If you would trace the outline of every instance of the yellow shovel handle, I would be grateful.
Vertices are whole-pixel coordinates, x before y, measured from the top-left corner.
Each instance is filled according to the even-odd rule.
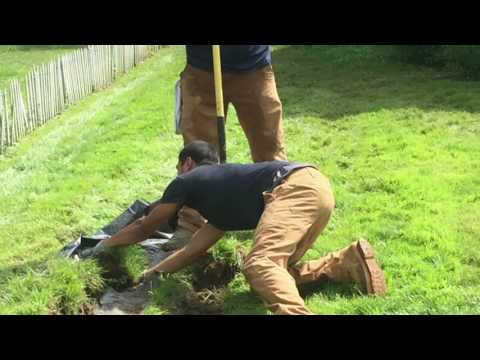
[[[225,125],[224,108],[223,93],[221,64],[220,47],[219,45],[212,45],[214,68],[214,77],[216,98],[217,120],[217,129],[219,149],[219,155],[221,164],[226,163],[227,158],[226,149],[226,136]]]
[[[220,49],[220,45],[212,45],[213,54],[214,70],[215,91],[216,97],[216,103],[217,117],[224,118],[224,110],[223,93],[221,64]]]

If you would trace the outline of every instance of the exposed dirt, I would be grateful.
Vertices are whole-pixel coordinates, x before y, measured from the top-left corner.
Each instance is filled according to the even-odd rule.
[[[226,288],[240,270],[237,266],[216,260],[210,255],[206,255],[191,267],[191,286],[187,288],[181,299],[175,305],[174,314],[193,314],[197,315],[206,314],[223,314],[223,301]],[[102,315],[130,315],[142,314],[144,310],[149,304],[153,287],[151,282],[133,288],[134,282],[125,269],[109,254],[102,254],[98,259],[104,271],[104,277],[108,287],[105,292],[98,297],[98,305],[92,309],[85,309],[89,314]],[[155,247],[151,247],[147,249],[151,266],[169,255]]]
[[[117,291],[110,287],[103,296],[99,300],[99,305],[93,309],[93,315],[141,315],[149,303],[150,299],[150,293],[152,289],[152,283],[146,283],[136,287],[127,289],[123,291]]]
[[[121,292],[126,290],[134,285],[134,279],[130,276],[125,268],[110,254],[106,253],[101,253],[98,257],[99,262],[103,269],[103,277],[105,281],[107,286],[112,288],[116,291]]]
[[[211,255],[206,255],[195,264],[192,269],[192,287],[186,292],[184,297],[176,305],[176,313],[186,315],[222,315],[224,299],[228,285],[240,270],[237,266],[219,261],[215,261]]]
[[[104,279],[106,280],[107,288],[104,293],[97,297],[99,303],[93,309],[92,314],[97,315],[131,315],[142,314],[144,310],[148,305],[150,301],[153,282],[144,283],[139,286],[134,287],[134,280],[115,258],[110,254],[105,253],[99,256],[99,262],[104,270]],[[150,239],[140,244],[147,252],[149,259],[150,266],[153,266],[169,255],[161,250],[159,246],[168,240]]]
[[[240,269],[237,266],[223,262],[215,261],[213,257],[209,254],[200,259],[193,269],[193,280],[192,284],[195,290],[199,292],[205,290],[212,290],[224,288],[231,282]]]

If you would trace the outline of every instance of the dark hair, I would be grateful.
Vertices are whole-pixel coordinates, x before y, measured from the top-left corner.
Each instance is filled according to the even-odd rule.
[[[186,160],[189,157],[197,163],[197,165],[204,165],[219,164],[219,158],[217,150],[215,146],[206,142],[202,141],[194,141],[183,148],[179,155],[179,161],[182,165]]]

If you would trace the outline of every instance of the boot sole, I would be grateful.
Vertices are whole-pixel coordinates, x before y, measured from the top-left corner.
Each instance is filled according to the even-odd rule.
[[[366,290],[367,294],[372,295],[381,296],[385,296],[387,291],[387,287],[384,274],[382,270],[375,259],[375,254],[374,250],[370,244],[366,240],[360,239],[357,244],[357,248],[361,259],[360,263],[362,267],[363,271],[365,275],[366,285]]]

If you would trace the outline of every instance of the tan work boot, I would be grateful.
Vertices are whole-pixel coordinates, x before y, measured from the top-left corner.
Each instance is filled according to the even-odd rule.
[[[352,264],[353,266],[349,268],[349,272],[354,280],[359,284],[364,292],[370,295],[384,296],[387,291],[387,287],[383,271],[382,270],[375,259],[375,255],[373,247],[366,240],[362,239],[355,243],[355,252],[354,252],[357,262],[356,266]]]
[[[334,252],[320,259],[301,264],[295,265],[289,269],[290,274],[293,276],[297,284],[305,284],[328,279],[335,282],[354,282],[358,284],[363,292],[372,295],[377,295],[382,296],[386,294],[386,284],[384,275],[374,256],[374,251],[371,245],[365,240],[362,239],[339,251]]]

